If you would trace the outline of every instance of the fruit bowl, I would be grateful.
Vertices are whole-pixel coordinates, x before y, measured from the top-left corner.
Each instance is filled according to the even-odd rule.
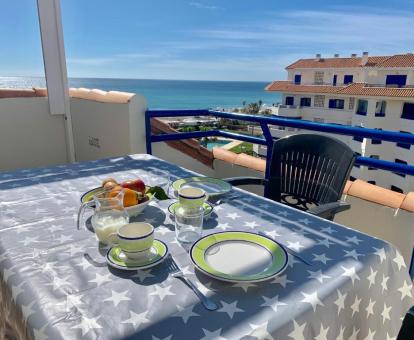
[[[150,193],[146,194],[147,199],[146,201],[128,207],[124,207],[130,217],[133,217],[143,212],[143,211],[153,199],[154,195]],[[94,208],[95,206],[93,200],[93,196],[105,190],[103,187],[97,187],[86,192],[80,197],[81,203],[91,202],[88,207]],[[146,187],[147,192],[150,188],[151,187]]]

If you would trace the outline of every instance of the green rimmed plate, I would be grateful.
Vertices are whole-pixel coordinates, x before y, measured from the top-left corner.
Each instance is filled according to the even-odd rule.
[[[134,260],[128,259],[119,247],[112,247],[108,252],[106,256],[106,260],[109,265],[115,268],[123,270],[138,270],[150,268],[162,262],[166,257],[168,253],[168,248],[166,244],[160,240],[155,239],[149,255],[145,259],[139,260]]]
[[[201,177],[189,177],[176,180],[172,185],[173,189],[177,192],[180,188],[189,187],[195,187],[203,189],[209,197],[220,195],[230,192],[233,186],[229,183],[220,179],[209,177],[205,177],[199,176]]]
[[[274,240],[254,233],[238,231],[230,231],[211,234],[204,237],[197,241],[192,247],[190,251],[191,260],[198,269],[205,274],[213,278],[223,281],[240,283],[241,282],[258,282],[270,279],[280,274],[286,269],[288,262],[288,256],[286,250]]]
[[[204,213],[204,217],[206,217],[210,215],[214,209],[214,208],[210,203],[206,202],[203,205]],[[169,204],[168,210],[171,215],[173,215],[175,214],[175,210],[179,207],[180,203],[178,201],[176,202],[175,202],[170,205]]]

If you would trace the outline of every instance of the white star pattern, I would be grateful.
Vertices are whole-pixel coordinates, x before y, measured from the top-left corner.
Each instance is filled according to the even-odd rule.
[[[332,259],[327,257],[325,253],[321,254],[313,254],[314,258],[313,260],[314,262],[318,261],[324,264],[325,266],[327,262],[327,261],[331,261]]]
[[[275,230],[271,230],[273,231],[265,231],[264,233],[269,237],[273,239],[275,239],[277,237],[282,236]]]
[[[233,220],[237,220],[235,219],[242,217],[236,213],[228,213],[226,217],[231,219]]]
[[[310,294],[306,294],[305,292],[301,292],[301,293],[304,297],[304,299],[300,301],[306,303],[312,304],[311,305],[312,307],[314,312],[315,312],[318,305],[323,306],[325,305],[318,299],[317,293],[316,291]]]
[[[358,299],[357,295],[356,297],[355,295],[355,300],[353,304],[352,304],[350,308],[351,308],[352,312],[352,317],[353,317],[355,313],[359,313],[359,306],[361,302],[362,299]]]
[[[217,228],[220,229],[224,231],[231,228],[231,226],[227,223],[222,223],[218,225]]]
[[[376,302],[371,300],[371,297],[368,304],[367,308],[366,306],[367,317],[368,319],[370,315],[374,315],[374,313],[373,309]]]
[[[398,269],[401,270],[401,268],[406,268],[406,267],[404,259],[401,254],[397,251],[396,253],[396,257],[393,259],[393,263],[394,262],[398,265]]]
[[[345,300],[347,295],[346,293],[342,295],[340,291],[340,290],[337,289],[338,298],[337,299],[334,303],[335,304],[338,306],[338,315],[339,315],[341,310],[344,309]]]
[[[386,259],[386,254],[384,248],[375,248],[375,247],[373,248],[377,251],[374,254],[378,256],[379,256],[381,263]]]
[[[358,333],[360,332],[360,329],[355,329],[357,328],[353,327],[353,331],[351,335],[348,340],[357,340]]]
[[[337,340],[344,340],[344,335],[345,327],[341,326],[340,327],[340,331],[336,339]]]
[[[357,245],[362,242],[362,240],[357,238],[356,236],[351,236],[353,237],[346,237],[348,243],[353,243]]]
[[[252,287],[256,287],[257,285],[252,283],[248,283],[240,282],[232,285],[234,286],[232,287],[235,287],[243,289],[243,291],[247,292],[248,289]]]
[[[331,277],[322,273],[322,270],[314,271],[312,271],[308,270],[309,275],[308,278],[315,279],[321,283],[323,283],[323,280],[331,278]]]
[[[318,335],[319,336],[317,336],[313,339],[318,340],[327,340],[327,334],[329,330],[329,327],[326,328],[325,329],[321,323],[320,330],[320,331]]]
[[[36,312],[32,309],[32,306],[36,303],[36,299],[35,301],[33,301],[28,305],[22,305],[21,307],[22,313],[24,317],[25,320],[27,321],[30,316]]]
[[[293,283],[293,281],[287,279],[287,275],[286,274],[284,275],[278,276],[271,281],[272,283],[276,283],[281,285],[284,289],[289,283]]]
[[[131,324],[136,331],[141,325],[141,324],[150,322],[150,320],[146,317],[148,313],[147,311],[140,313],[136,313],[133,311],[129,311],[130,317],[130,318],[121,322],[123,324]]]
[[[199,340],[226,340],[226,338],[222,337],[221,334],[221,328],[214,331],[210,331],[206,329],[202,328],[203,333],[204,331],[204,336]]]
[[[89,282],[96,283],[99,288],[102,284],[103,284],[107,282],[111,282],[113,280],[109,277],[113,276],[109,273],[105,275],[102,275],[98,273],[95,273],[95,279],[89,280]]]
[[[385,302],[384,304],[384,308],[381,314],[381,315],[383,319],[383,323],[385,323],[385,320],[390,320],[390,317],[389,312],[391,311],[392,307],[390,306],[388,307]]]
[[[387,340],[396,340],[397,338],[397,336],[391,337],[387,331]]]
[[[122,301],[128,301],[132,300],[130,298],[126,296],[128,294],[128,290],[121,292],[119,292],[119,293],[113,290],[111,290],[111,297],[108,298],[103,300],[104,301],[108,301],[113,303],[116,308]]]
[[[321,233],[322,232],[326,233],[331,234],[335,232],[337,232],[337,231],[331,228],[331,226],[327,227],[325,227],[321,229]]]
[[[355,260],[359,260],[358,256],[359,257],[364,255],[362,254],[357,253],[355,249],[351,250],[353,251],[348,251],[345,249],[344,248],[345,256],[346,257],[351,257],[355,259]]]
[[[412,284],[407,284],[406,280],[405,282],[404,280],[403,286],[398,289],[398,290],[401,294],[401,300],[402,300],[406,297],[412,297]]]
[[[324,238],[322,239],[317,240],[317,244],[315,245],[317,245],[326,246],[324,247],[330,248],[330,245],[336,244],[332,242],[330,242],[328,238]]]
[[[167,296],[173,296],[177,294],[173,293],[170,291],[172,286],[160,287],[162,286],[156,285],[155,287],[155,291],[152,292],[148,295],[154,295],[159,297],[162,302]]]
[[[375,335],[376,331],[371,331],[371,329],[368,329],[368,335],[363,339],[366,340],[373,340]]]
[[[389,279],[389,277],[388,277],[384,275],[383,274],[383,278],[381,284],[382,289],[382,293],[384,293],[384,291],[388,289],[387,284],[387,283]]]
[[[180,307],[182,306],[177,306],[177,308],[179,311],[179,313],[177,313],[174,315],[172,316],[182,318],[183,322],[186,324],[191,317],[196,317],[201,315],[198,314],[193,312],[194,306],[188,308]]]
[[[295,321],[297,320],[293,320],[293,326],[294,328],[292,332],[288,334],[289,337],[295,340],[305,340],[304,334],[304,330],[306,325],[306,323],[304,323],[301,325],[300,325]]]
[[[150,278],[155,276],[149,272],[151,272],[151,269],[147,270],[138,270],[136,274],[132,275],[131,278],[138,278],[139,282],[142,283],[144,282],[146,278]]]
[[[235,301],[231,303],[227,303],[221,300],[222,308],[218,309],[218,312],[228,313],[226,314],[231,318],[229,319],[233,319],[235,313],[241,312],[245,311],[237,307],[237,301]]]
[[[254,229],[259,226],[256,221],[253,221],[249,222],[245,222],[244,225],[245,226],[249,228]]]
[[[81,329],[82,337],[86,335],[90,330],[97,329],[102,329],[102,325],[101,327],[97,322],[97,320],[100,318],[89,318],[83,315],[81,315],[81,319],[80,323],[72,327],[74,329]]]
[[[287,241],[287,247],[295,251],[300,251],[301,248],[305,248],[304,247],[299,241],[293,242]]]
[[[273,311],[277,312],[278,311],[278,307],[283,306],[287,306],[287,304],[280,301],[279,302],[279,297],[277,294],[275,297],[271,298],[267,298],[266,296],[262,296],[265,302],[260,306],[267,307],[269,307],[273,309]]]
[[[254,337],[258,340],[275,340],[272,335],[268,332],[267,328],[268,326],[268,322],[264,322],[266,323],[258,324],[258,325],[251,323],[249,323],[249,325],[253,330],[250,334],[250,336]]]
[[[375,285],[375,280],[377,273],[377,271],[374,271],[371,266],[370,269],[370,274],[367,278],[369,282],[369,287],[370,289],[371,285]]]
[[[46,340],[50,338],[45,334],[45,329],[47,328],[48,324],[45,325],[39,329],[33,329],[34,337],[35,340]]]
[[[347,267],[342,266],[341,267],[344,271],[344,273],[340,276],[345,276],[350,278],[351,279],[353,286],[355,281],[356,280],[360,280],[359,276],[358,275],[355,270],[355,267],[345,268]]]

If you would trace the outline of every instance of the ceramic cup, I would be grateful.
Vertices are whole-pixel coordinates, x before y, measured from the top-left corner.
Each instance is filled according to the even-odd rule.
[[[201,207],[206,200],[207,200],[207,196],[205,191],[203,189],[192,187],[187,187],[185,188],[181,188],[178,192],[178,198],[181,206],[187,208],[191,209],[194,208]]]
[[[151,224],[147,223],[139,222],[134,223],[130,223],[123,226],[118,229],[117,233],[113,233],[109,235],[110,244],[120,247],[124,254],[129,258],[135,260],[145,259],[148,255],[150,251],[154,241],[154,228]]]

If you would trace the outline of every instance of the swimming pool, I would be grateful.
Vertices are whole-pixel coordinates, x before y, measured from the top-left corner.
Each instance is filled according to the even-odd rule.
[[[224,140],[219,140],[215,141],[210,141],[205,144],[201,144],[209,150],[211,150],[215,147],[221,147],[231,142],[232,141]]]

